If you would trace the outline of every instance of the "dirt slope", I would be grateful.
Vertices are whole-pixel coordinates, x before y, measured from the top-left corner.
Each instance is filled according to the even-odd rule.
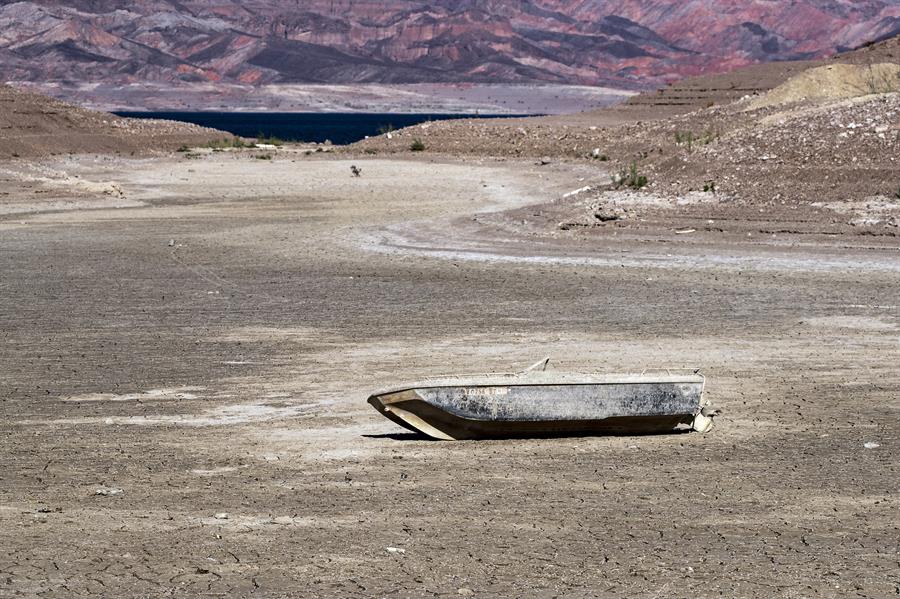
[[[87,110],[38,94],[22,91],[0,84],[0,159],[14,157],[32,157],[71,153],[132,153],[141,155],[162,151],[171,151],[183,144],[201,143],[225,136],[223,132],[188,124],[169,121],[128,119],[109,114]]]
[[[800,206],[826,202],[900,201],[900,124],[899,37],[828,61],[762,65],[723,76],[689,80],[660,93],[644,94],[617,108],[579,115],[500,121],[463,121],[428,123],[358,143],[347,151],[374,153],[406,153],[417,138],[427,151],[462,156],[526,157],[545,162],[561,160],[585,161],[616,173],[634,170],[637,178],[647,177],[643,191],[672,198],[706,189],[717,202],[744,202],[765,210],[775,205]],[[865,83],[874,73],[883,84],[872,90]],[[615,187],[611,179],[605,188]]]

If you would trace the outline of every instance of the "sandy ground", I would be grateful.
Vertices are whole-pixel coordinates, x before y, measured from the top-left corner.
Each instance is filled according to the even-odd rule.
[[[425,597],[889,597],[900,592],[898,501],[900,422],[900,255],[894,238],[698,230],[688,235],[664,214],[635,231],[604,227],[564,232],[527,222],[542,203],[609,175],[594,166],[491,161],[452,162],[356,160],[363,177],[351,178],[348,161],[281,154],[273,162],[221,153],[194,159],[135,160],[75,157],[30,167],[6,162],[8,184],[0,206],[0,597]],[[512,370],[547,355],[558,369],[628,371],[659,367],[701,367],[709,379],[708,396],[723,412],[711,434],[446,443],[425,440],[396,427],[364,403],[370,390],[440,372]]]

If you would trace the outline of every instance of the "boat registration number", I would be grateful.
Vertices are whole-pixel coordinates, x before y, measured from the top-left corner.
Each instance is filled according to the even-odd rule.
[[[465,388],[464,391],[465,396],[487,397],[494,396],[503,396],[509,393],[509,387],[477,387],[475,388]]]

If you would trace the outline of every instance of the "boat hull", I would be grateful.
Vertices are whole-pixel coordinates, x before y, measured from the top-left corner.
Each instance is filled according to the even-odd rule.
[[[702,396],[704,380],[701,376],[651,378],[642,377],[604,377],[600,380],[583,379],[565,382],[530,380],[526,377],[509,377],[505,380],[446,381],[439,384],[426,383],[371,395],[369,401],[380,413],[402,426],[438,439],[465,439],[554,436],[580,434],[647,434],[671,432],[693,426],[704,405]]]

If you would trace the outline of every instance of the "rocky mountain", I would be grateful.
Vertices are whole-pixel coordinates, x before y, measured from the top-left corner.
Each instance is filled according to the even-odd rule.
[[[896,0],[519,0],[383,0],[75,0],[0,1],[0,80],[64,85],[149,83],[169,85],[207,83],[254,86],[295,83],[406,83],[435,82],[587,84],[629,88],[648,88],[680,76],[722,71],[753,62],[818,57],[900,32],[900,3]]]

